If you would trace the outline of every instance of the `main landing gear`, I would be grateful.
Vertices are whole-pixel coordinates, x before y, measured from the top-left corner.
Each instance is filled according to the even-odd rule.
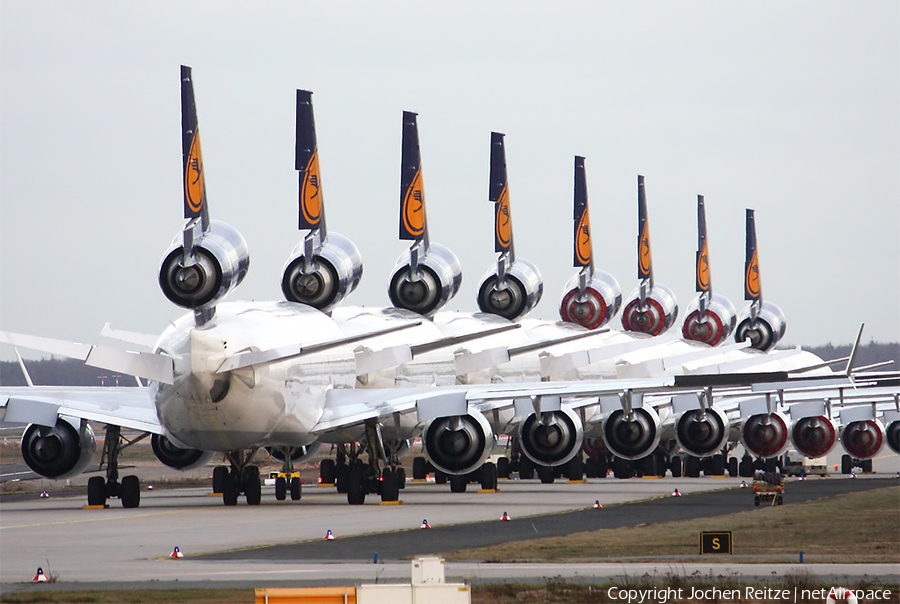
[[[106,465],[106,478],[98,476],[91,477],[88,482],[88,506],[105,506],[107,499],[117,497],[121,500],[124,508],[137,508],[140,503],[140,483],[138,477],[133,475],[125,476],[119,483],[118,466],[118,456],[123,449],[147,437],[149,433],[145,433],[131,441],[122,437],[120,426],[108,425],[101,458],[101,468]]]
[[[258,449],[254,448],[235,451],[224,454],[230,466],[216,466],[213,473],[213,492],[222,494],[223,502],[227,507],[236,505],[240,494],[244,494],[248,505],[259,505],[261,501],[261,488],[262,484],[258,466],[249,464]]]
[[[338,445],[336,460],[326,459],[320,463],[320,480],[322,484],[335,484],[338,492],[347,494],[348,503],[352,505],[361,505],[365,503],[366,497],[369,493],[379,494],[383,503],[399,502],[399,491],[405,487],[406,478],[405,469],[399,465],[398,454],[401,449],[402,442],[382,438],[379,425],[370,422],[366,427],[364,441]],[[363,459],[364,454],[368,459]]]

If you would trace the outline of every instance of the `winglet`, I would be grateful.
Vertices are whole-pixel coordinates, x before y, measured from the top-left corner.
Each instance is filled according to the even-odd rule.
[[[509,257],[509,266],[515,261],[509,198],[509,191],[504,142],[504,134],[492,131],[491,138],[489,200],[495,203],[494,229],[495,237],[495,252],[506,253]]]
[[[575,156],[574,173],[574,212],[573,267],[587,269],[588,274],[593,272],[592,246],[585,167],[585,157]]]
[[[34,387],[33,381],[24,363],[24,361],[18,349],[18,347],[14,347],[14,351],[16,355],[18,362],[20,368],[24,376],[24,378],[28,387]]]
[[[644,180],[644,175],[638,175],[638,278],[649,285],[649,289],[653,289],[653,277],[649,227]],[[646,286],[642,283],[642,293]]]
[[[297,89],[296,105],[295,169],[299,174],[299,229],[308,229],[319,232],[321,240],[326,236],[324,208],[319,167],[317,143],[311,92]]]
[[[849,377],[853,371],[860,345],[865,324],[863,322],[860,326],[856,340],[852,348],[845,370],[845,375]]]
[[[203,232],[208,229],[209,223],[203,166],[195,98],[193,88],[191,67],[182,65],[181,70],[182,135],[184,203],[184,218],[189,219],[200,218]]]

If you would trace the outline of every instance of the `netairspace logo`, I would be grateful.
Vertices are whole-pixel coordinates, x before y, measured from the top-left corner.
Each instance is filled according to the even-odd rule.
[[[720,602],[753,600],[774,603],[796,604],[825,601],[829,604],[844,602],[855,604],[860,601],[889,601],[892,596],[892,591],[887,589],[861,589],[853,590],[842,587],[837,587],[814,589],[784,589],[749,587],[738,589],[724,589],[716,587],[704,588],[657,588],[643,589],[610,587],[607,591],[607,595],[610,600],[630,604],[664,604],[683,600]]]

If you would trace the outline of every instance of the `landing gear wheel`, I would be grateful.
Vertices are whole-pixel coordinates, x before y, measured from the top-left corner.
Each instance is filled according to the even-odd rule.
[[[290,496],[293,501],[297,501],[301,499],[302,495],[302,485],[300,477],[292,477],[290,480]]]
[[[399,485],[397,479],[397,471],[391,468],[384,468],[382,472],[381,491],[381,500],[384,502],[394,502],[399,500]]]
[[[682,457],[676,455],[671,458],[670,463],[670,468],[672,477],[675,478],[681,477],[683,472],[683,464]]]
[[[500,457],[497,462],[497,472],[498,478],[509,479],[511,470],[511,466],[510,461],[508,457]]]
[[[106,482],[104,478],[99,476],[95,476],[90,478],[88,482],[88,506],[102,506],[106,504]]]
[[[496,490],[498,486],[498,468],[493,462],[487,462],[482,466],[481,481],[481,488],[484,490]]]
[[[587,478],[596,478],[598,475],[598,461],[596,457],[588,457],[584,464],[584,473]]]
[[[406,485],[406,472],[404,467],[398,465],[395,470],[397,477],[397,481],[399,489],[401,490],[405,489]]]
[[[331,459],[323,459],[320,464],[320,483],[326,485],[335,484],[335,478],[336,474],[335,469],[335,462]]]
[[[352,505],[361,505],[365,503],[366,493],[367,495],[365,468],[360,465],[356,465],[348,470],[348,479],[346,480],[348,504]]]
[[[728,475],[733,478],[739,476],[738,467],[738,460],[734,457],[730,457],[728,460],[727,470],[728,468]]]
[[[450,482],[451,492],[457,493],[461,493],[466,491],[467,486],[468,482],[468,475],[450,475]]]
[[[873,459],[868,459],[862,461],[860,465],[862,472],[867,473],[872,473],[873,469]]]
[[[258,466],[245,466],[243,473],[243,487],[246,499],[247,505],[259,505],[261,502],[261,484]]]
[[[523,455],[520,460],[519,471],[520,479],[532,479],[534,476],[535,468],[535,464],[528,458]]]
[[[848,455],[844,454],[841,459],[841,473],[847,475],[851,474],[852,468],[852,458]]]
[[[580,453],[567,463],[567,478],[571,481],[579,481],[584,479],[584,463]]]
[[[223,493],[225,481],[229,472],[229,468],[225,466],[216,466],[213,471],[213,476],[212,480],[213,484],[212,488],[214,493]]]
[[[414,480],[425,480],[427,476],[427,461],[424,457],[418,456],[413,459],[412,476]]]
[[[687,477],[696,478],[700,476],[700,459],[692,455],[686,455],[684,459],[684,470],[683,474]]]
[[[140,503],[140,485],[138,477],[133,475],[123,477],[121,485],[121,500],[124,508],[137,508]]]
[[[283,477],[280,476],[275,479],[275,494],[276,500],[281,501],[286,500],[287,484],[287,480]]]
[[[755,472],[753,460],[748,456],[744,456],[741,460],[738,465],[738,472],[741,477],[753,477]]]
[[[552,484],[555,479],[555,472],[553,467],[541,465],[537,465],[537,469],[538,476],[542,484]]]
[[[434,473],[435,483],[441,485],[448,483],[448,475],[444,472],[440,470],[435,469]]]
[[[349,487],[350,471],[349,466],[345,463],[337,463],[335,470],[335,482],[337,493],[348,493]]]
[[[229,471],[223,480],[222,489],[223,504],[227,506],[233,506],[237,504],[238,495],[239,493],[237,473],[236,471]]]

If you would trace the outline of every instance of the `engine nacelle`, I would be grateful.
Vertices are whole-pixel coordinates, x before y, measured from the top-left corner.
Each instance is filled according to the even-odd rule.
[[[888,423],[886,429],[886,440],[889,447],[896,453],[900,453],[900,419],[896,419]]]
[[[312,459],[319,451],[323,445],[317,441],[309,445],[289,447],[291,463],[304,463]],[[284,451],[282,447],[267,446],[266,450],[272,457],[280,461],[285,461]]]
[[[750,416],[744,419],[741,431],[741,440],[745,449],[760,457],[767,458],[775,457],[786,451],[789,445],[789,423],[785,415],[780,412],[776,411],[769,414],[763,413]]]
[[[235,229],[223,222],[211,221],[208,231],[194,243],[194,265],[185,266],[182,233],[177,236],[163,258],[159,274],[159,284],[165,296],[173,303],[184,308],[200,309],[214,305],[243,280],[249,268],[249,252],[245,240]]]
[[[730,424],[729,419],[723,411],[715,407],[709,407],[704,411],[700,409],[694,409],[681,413],[676,422],[676,441],[683,450],[696,457],[705,457],[720,453],[727,443]]]
[[[854,458],[863,459],[870,459],[877,455],[884,445],[886,435],[884,425],[877,419],[853,421],[844,426],[841,432],[841,443],[846,452]]]
[[[764,301],[755,325],[751,325],[749,306],[742,310],[739,319],[738,326],[735,332],[735,342],[742,342],[748,339],[751,341],[751,347],[758,350],[767,351],[774,347],[783,336],[786,330],[786,321],[783,313],[779,307],[771,303]]]
[[[438,469],[448,474],[461,475],[473,471],[482,465],[490,456],[494,443],[494,435],[489,423],[482,413],[474,409],[470,409],[467,415],[434,418],[423,431],[424,452],[429,461]]]
[[[507,268],[506,279],[506,285],[501,288],[498,283],[497,266],[491,267],[483,277],[479,285],[477,301],[479,308],[482,312],[498,315],[513,320],[523,317],[539,303],[543,292],[543,284],[541,274],[535,265],[526,259],[518,259]]]
[[[306,304],[322,311],[327,311],[352,292],[359,284],[363,271],[361,254],[353,242],[338,233],[330,232],[323,243],[313,252],[313,262],[309,271],[305,271],[305,242],[301,241],[293,250],[283,270],[282,291],[286,300]]]
[[[634,291],[625,305],[622,315],[622,326],[627,331],[645,333],[654,336],[662,334],[672,326],[677,318],[678,312],[678,306],[674,293],[668,287],[661,285],[654,285],[649,294],[644,305],[641,304],[639,289]]]
[[[535,463],[547,466],[557,466],[568,462],[581,451],[583,440],[583,425],[577,414],[567,407],[562,407],[557,411],[546,411],[538,415],[533,413],[520,423],[519,434],[522,452]]]
[[[205,465],[212,459],[214,452],[188,448],[183,448],[172,443],[168,438],[162,435],[153,434],[151,438],[151,445],[154,453],[158,460],[167,466],[179,470],[191,470]]]
[[[91,462],[96,448],[96,440],[92,428],[85,423],[83,437],[79,437],[80,420],[59,416],[54,427],[32,424],[27,427],[22,438],[21,449],[24,460],[30,469],[44,477],[54,479],[65,478],[81,474]]]
[[[631,418],[623,409],[618,409],[608,414],[604,419],[602,425],[602,432],[608,449],[616,456],[630,460],[641,459],[654,451],[660,442],[661,434],[659,417],[655,409],[649,406],[634,408]]]
[[[596,271],[591,279],[587,281],[583,296],[579,296],[579,274],[574,275],[566,284],[560,306],[560,315],[563,321],[578,324],[592,330],[597,329],[608,323],[613,318],[620,308],[622,299],[621,290],[618,283],[611,274],[601,271]]]
[[[461,266],[455,254],[447,248],[439,244],[431,243],[427,253],[419,259],[420,279],[411,279],[410,254],[408,249],[398,259],[388,289],[389,298],[394,307],[406,309],[426,316],[434,313],[447,303],[458,292],[462,278]]]
[[[826,416],[812,416],[799,419],[794,422],[791,431],[791,440],[795,449],[807,457],[812,458],[825,456],[837,442],[838,429],[836,421]]]
[[[700,317],[699,306],[699,297],[693,300],[687,309],[682,331],[684,339],[702,342],[712,346],[718,345],[730,336],[734,330],[736,323],[736,313],[733,305],[726,297],[713,293],[711,301],[706,310],[702,321]]]

